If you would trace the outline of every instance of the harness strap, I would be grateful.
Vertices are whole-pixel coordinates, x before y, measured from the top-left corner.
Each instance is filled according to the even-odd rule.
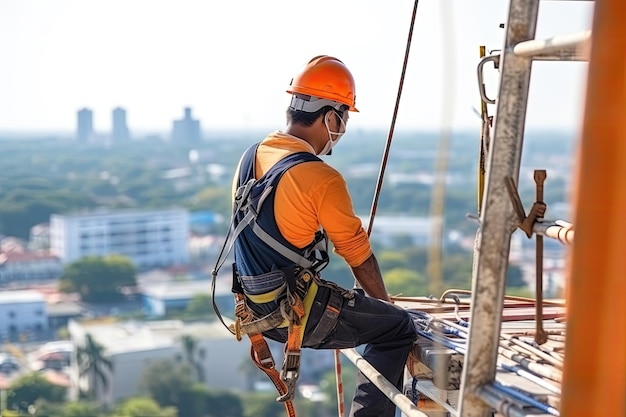
[[[281,378],[278,372],[275,368],[275,363],[270,350],[262,334],[258,333],[254,334],[248,335],[251,342],[251,357],[254,364],[267,375],[274,385],[281,397],[280,398],[288,394],[288,388]],[[287,413],[289,417],[296,417],[294,405],[290,399],[283,402]]]
[[[275,386],[279,394],[277,401],[284,403],[289,417],[295,417],[295,411],[293,407],[292,400],[295,394],[296,383],[299,376],[301,346],[304,330],[301,324],[305,311],[304,304],[300,296],[296,293],[289,293],[286,299],[281,304],[281,308],[269,315],[257,320],[253,320],[253,315],[245,306],[245,296],[240,293],[236,293],[235,298],[237,320],[235,324],[231,326],[231,331],[235,332],[239,341],[242,333],[246,333],[251,341],[251,357],[256,366],[266,374]],[[280,373],[275,368],[275,362],[268,346],[261,332],[267,330],[278,327],[284,320],[287,315],[289,320],[288,339],[285,348],[283,364]]]
[[[288,339],[285,348],[283,363],[281,370],[280,377],[287,387],[287,392],[276,399],[280,402],[291,401],[295,394],[296,383],[299,376],[300,361],[301,355],[301,346],[304,333],[301,320],[305,313],[304,304],[301,297],[296,292],[289,296],[291,307],[291,318],[288,329]]]
[[[298,265],[304,268],[313,268],[313,262],[296,252],[288,248],[280,243],[264,230],[255,222],[251,226],[254,233],[258,236],[267,244],[274,250],[279,253],[286,258]],[[240,222],[239,226],[240,225],[244,222]],[[244,219],[248,217],[247,214]]]
[[[214,279],[225,261],[232,250],[236,238],[241,232],[250,222],[255,214],[251,209],[244,218],[242,222],[235,228],[233,228],[235,218],[234,214],[231,217],[229,228],[212,273]],[[252,179],[245,184],[245,185],[238,188],[235,194],[235,209],[232,213],[237,213],[247,202],[248,197],[252,189],[256,182],[256,180]]]

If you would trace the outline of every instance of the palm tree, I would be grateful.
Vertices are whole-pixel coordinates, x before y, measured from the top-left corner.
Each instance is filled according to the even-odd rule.
[[[77,349],[77,355],[79,374],[81,377],[86,375],[89,379],[89,390],[92,400],[96,396],[100,383],[105,390],[108,386],[108,378],[105,369],[111,372],[113,368],[113,364],[109,359],[104,356],[104,347],[95,341],[90,334],[86,334],[85,345]]]
[[[184,349],[185,353],[186,360],[190,367],[195,370],[198,383],[199,382],[205,382],[204,374],[204,370],[201,363],[195,360],[197,345],[198,345],[197,341],[193,336],[189,335],[183,335],[180,339]],[[199,355],[202,360],[204,357],[204,353],[203,349],[200,348]]]

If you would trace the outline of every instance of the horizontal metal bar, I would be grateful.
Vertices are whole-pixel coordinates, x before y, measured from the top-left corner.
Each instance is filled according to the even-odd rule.
[[[496,381],[492,385],[495,390],[504,395],[512,398],[525,404],[535,408],[553,416],[560,416],[559,410],[554,407],[537,400],[530,395],[530,394],[512,387],[506,386]]]
[[[565,62],[569,61],[574,62],[588,62],[588,54],[584,53],[581,53],[565,50],[559,53],[551,54],[547,54],[537,55],[532,57],[533,61],[537,61],[552,62],[554,61],[559,62]]]
[[[343,349],[341,351],[360,371],[408,417],[428,417],[428,415],[422,412],[402,393],[361,356],[355,349]]]
[[[535,234],[551,238],[557,240],[564,244],[573,244],[574,240],[574,235],[573,224],[567,222],[562,220],[550,221],[541,221],[541,220],[534,223],[533,227],[533,231]]]
[[[507,417],[528,417],[529,415],[528,411],[523,408],[524,407],[510,398],[504,396],[491,385],[487,384],[479,388],[478,394],[480,398],[500,414]],[[552,416],[549,414],[534,414],[533,412],[532,417]]]
[[[429,398],[443,408],[449,413],[450,417],[458,417],[458,410],[457,410],[445,400],[438,397],[436,392],[433,392],[434,390],[445,391],[441,389],[437,388],[431,380],[418,380],[414,388],[425,396]],[[429,391],[428,386],[432,387]]]
[[[532,57],[533,59],[552,58],[556,60],[587,60],[589,47],[591,36],[591,30],[588,30],[569,34],[559,35],[545,39],[535,39],[519,42],[513,48],[513,52],[516,56],[525,57]]]

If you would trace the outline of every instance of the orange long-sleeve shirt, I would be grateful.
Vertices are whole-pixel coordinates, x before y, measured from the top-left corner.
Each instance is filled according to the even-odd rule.
[[[360,219],[356,216],[346,182],[339,172],[324,162],[309,162],[294,166],[283,175],[276,189],[275,202],[275,219],[281,234],[294,246],[302,248],[310,243],[321,225],[326,232],[335,252],[344,258],[351,267],[360,266],[372,253],[369,241]],[[268,134],[257,149],[255,177],[259,178],[277,162],[287,155],[301,151],[315,153],[311,145],[302,139],[278,131]]]

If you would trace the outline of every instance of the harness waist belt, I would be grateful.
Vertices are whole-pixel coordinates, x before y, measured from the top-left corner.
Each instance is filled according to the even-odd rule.
[[[328,337],[329,332],[333,329],[338,319],[338,317],[342,308],[344,296],[341,293],[331,288],[328,302],[321,317],[310,335],[307,336],[306,344],[312,346],[321,343],[324,339]]]
[[[276,328],[280,326],[284,323],[285,319],[280,309],[278,309],[273,312],[261,318],[252,321],[248,323],[242,323],[241,328],[241,333],[250,335],[251,334],[260,333]]]

